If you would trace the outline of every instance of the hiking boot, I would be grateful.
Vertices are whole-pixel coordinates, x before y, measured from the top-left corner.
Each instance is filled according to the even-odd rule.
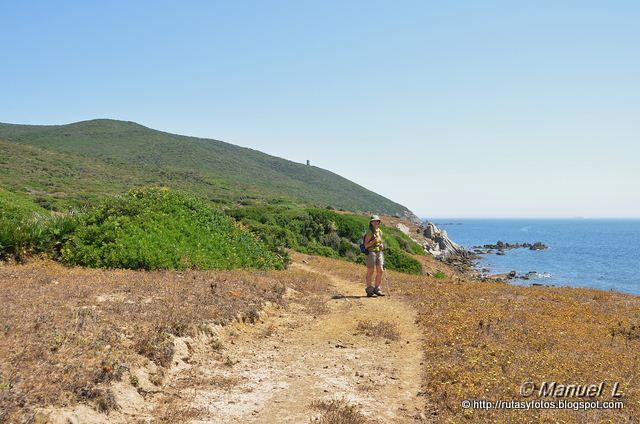
[[[374,287],[370,286],[367,286],[365,290],[368,298],[374,296]]]
[[[385,296],[385,294],[381,291],[379,287],[375,287],[373,291],[373,295],[374,294],[378,296]]]

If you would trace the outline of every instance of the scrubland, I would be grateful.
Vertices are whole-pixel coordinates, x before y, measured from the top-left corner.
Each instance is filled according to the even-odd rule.
[[[421,390],[414,395],[423,400],[422,420],[437,422],[632,422],[640,414],[637,374],[640,337],[640,299],[630,295],[586,289],[511,286],[505,283],[469,281],[452,273],[443,278],[388,272],[386,288],[391,297],[360,300],[364,302],[404,302],[416,309],[416,323],[422,335]],[[130,370],[151,361],[161,369],[168,367],[174,355],[173,338],[207,331],[207,325],[257,321],[266,302],[285,306],[287,288],[296,290],[307,306],[299,312],[323,320],[324,305],[334,300],[327,290],[328,276],[351,282],[358,292],[362,285],[363,266],[316,255],[312,266],[321,273],[306,273],[297,268],[281,271],[141,271],[68,268],[54,262],[36,260],[20,265],[6,263],[0,267],[1,300],[0,319],[2,342],[0,346],[0,408],[4,420],[17,422],[43,406],[64,406],[82,403],[104,413],[118,407],[109,392],[111,383],[131,376]],[[607,387],[599,401],[615,400],[609,394],[614,382],[619,382],[624,406],[623,410],[574,411],[533,410],[523,411],[461,409],[462,400],[534,400],[536,395],[523,398],[519,392],[522,382],[555,381],[562,384],[598,384],[604,381]],[[395,339],[394,327],[375,326],[389,317],[381,316],[353,323],[354,329],[373,340],[380,335]],[[443,264],[421,257],[426,270],[441,270]],[[294,263],[302,262],[305,256],[293,253]],[[358,416],[353,408],[342,408],[352,416]],[[162,372],[158,373],[156,383],[162,385]],[[331,404],[319,403],[315,406],[324,408]]]

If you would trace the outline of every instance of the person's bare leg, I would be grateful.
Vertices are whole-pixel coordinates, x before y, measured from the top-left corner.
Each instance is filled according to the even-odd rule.
[[[365,282],[366,280],[366,287],[371,287],[372,285],[372,280],[375,267],[367,267],[367,272]]]
[[[375,288],[379,288],[381,284],[384,270],[383,267],[384,266],[378,265],[377,264],[376,269]]]

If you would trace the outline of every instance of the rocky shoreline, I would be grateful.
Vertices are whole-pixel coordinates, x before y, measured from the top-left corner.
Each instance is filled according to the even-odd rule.
[[[533,251],[546,250],[549,246],[540,241],[532,243],[513,243],[498,241],[494,244],[487,244],[480,246],[474,246],[472,250],[468,250],[451,240],[446,231],[441,229],[433,223],[428,222],[419,227],[418,232],[424,236],[423,250],[451,266],[457,271],[471,277],[482,281],[495,280],[501,280],[505,281],[516,279],[529,280],[540,276],[544,277],[548,274],[535,271],[519,274],[515,270],[508,273],[489,275],[489,268],[480,268],[478,261],[483,254],[490,254],[505,255],[506,250],[526,248]],[[531,283],[537,286],[549,286],[541,283]]]
[[[550,247],[540,241],[533,243],[506,243],[501,241],[497,241],[496,244],[487,244],[480,246],[473,246],[472,248],[474,253],[479,254],[489,254],[494,253],[498,255],[504,255],[506,250],[517,249],[522,248],[526,248],[530,250],[545,250]]]
[[[423,245],[423,249],[435,257],[451,266],[459,272],[475,277],[479,275],[477,270],[475,260],[480,258],[477,254],[462,247],[450,239],[446,231],[441,229],[432,223],[429,222],[424,225],[420,226],[419,230],[425,238]]]
[[[485,273],[481,279],[484,281],[491,280],[498,280],[505,281],[517,279],[525,280],[529,280],[538,276],[547,277],[551,275],[548,273],[543,273],[541,274],[535,271],[530,271],[523,274],[519,274],[514,270],[507,273],[489,275]],[[556,287],[554,284],[545,284],[534,282],[530,284],[533,286]],[[486,267],[481,270],[483,271],[488,270]]]
[[[504,255],[507,250],[523,248],[536,251],[550,249],[547,245],[540,241],[532,243],[513,243],[498,241],[494,244],[488,244],[473,247],[470,251],[449,238],[447,231],[440,228],[435,224],[430,222],[424,222],[411,229],[403,223],[395,223],[396,228],[410,236],[417,242],[422,245],[424,251],[453,268],[458,272],[468,277],[482,281],[497,280],[505,281],[515,279],[530,280],[540,276],[545,277],[547,273],[539,273],[533,270],[520,275],[516,271],[500,274],[489,274],[490,270],[482,267],[478,262],[482,255],[494,253],[498,255]],[[545,285],[538,283],[532,283],[532,285]]]

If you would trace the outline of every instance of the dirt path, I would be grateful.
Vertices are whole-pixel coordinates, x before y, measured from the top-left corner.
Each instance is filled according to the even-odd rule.
[[[81,405],[71,409],[47,409],[41,422],[84,422],[105,423],[124,422],[259,423],[308,423],[323,413],[312,406],[313,402],[343,400],[359,407],[362,414],[376,422],[395,423],[420,421],[424,397],[419,397],[421,378],[421,334],[415,323],[415,312],[405,303],[396,297],[365,298],[362,282],[348,281],[328,274],[318,264],[302,262],[291,265],[306,272],[321,274],[328,279],[329,290],[319,297],[320,303],[310,310],[302,295],[290,289],[285,295],[291,299],[287,307],[267,306],[254,324],[235,322],[224,327],[211,327],[197,337],[176,338],[173,363],[165,373],[155,366],[132,370],[131,376],[111,386],[119,408],[106,416]],[[394,341],[368,335],[357,329],[358,323],[366,321],[377,323],[384,320],[399,332],[399,339]],[[135,388],[130,382],[133,378],[136,382]]]
[[[325,274],[334,293],[327,305],[329,311],[315,319],[296,302],[286,309],[271,309],[261,323],[253,325],[233,325],[222,330],[219,336],[224,347],[219,355],[212,357],[209,349],[198,348],[198,341],[188,340],[182,350],[183,358],[175,363],[167,384],[168,388],[179,389],[181,379],[192,381],[195,375],[204,383],[199,387],[185,387],[174,394],[188,400],[193,407],[207,412],[193,423],[226,422],[230,423],[261,422],[265,423],[306,422],[321,414],[310,405],[315,401],[342,399],[360,406],[362,414],[382,422],[415,422],[422,408],[421,398],[417,396],[420,389],[421,341],[413,310],[400,300],[392,297],[364,298],[362,284],[347,281]],[[385,320],[394,323],[400,334],[400,340],[392,341],[363,334],[356,329],[358,323],[367,320],[374,322]],[[311,265],[298,263],[293,265],[308,272],[320,272]]]

